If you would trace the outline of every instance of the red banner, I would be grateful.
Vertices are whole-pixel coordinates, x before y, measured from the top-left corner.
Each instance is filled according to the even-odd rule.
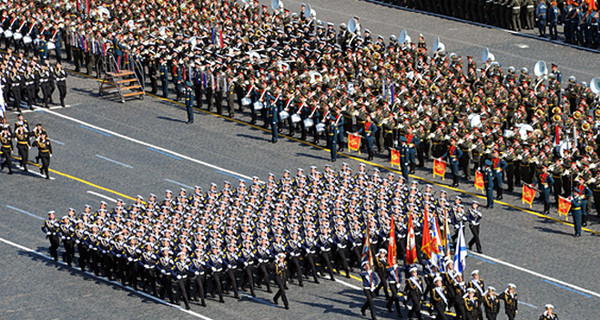
[[[391,166],[398,165],[396,166],[400,167],[400,154],[399,150],[395,149],[391,149]]]
[[[353,134],[349,134],[348,137],[348,149],[354,151],[359,151],[360,147],[361,137],[358,135]]]
[[[407,235],[406,258],[406,263],[409,265],[414,264],[417,260],[416,240],[413,225],[412,212],[410,212],[408,220],[409,220],[408,225]]]
[[[393,266],[396,262],[396,253],[397,251],[396,247],[395,232],[395,224],[393,215],[391,221],[390,234],[388,244],[388,259],[387,257],[388,267],[389,267]]]
[[[446,169],[446,163],[442,160],[438,159],[434,159],[433,172],[433,176],[435,177],[436,175],[442,177],[443,181],[444,180]]]
[[[474,186],[476,190],[481,190],[483,194],[484,192],[484,181],[482,172],[478,171],[476,171],[475,176]]]
[[[532,207],[532,203],[535,198],[536,191],[532,186],[525,184],[523,185],[522,196],[522,203],[526,203],[530,205],[530,209]]]
[[[571,202],[569,199],[559,196],[558,211],[559,216],[565,216],[566,220],[568,220],[568,214],[571,206]]]
[[[429,223],[428,212],[427,208],[425,208],[424,213],[423,220],[422,239],[421,250],[427,257],[427,259],[431,258],[432,250],[432,239],[430,233]]]

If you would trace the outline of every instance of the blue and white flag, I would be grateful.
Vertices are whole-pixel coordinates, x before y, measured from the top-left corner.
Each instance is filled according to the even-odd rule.
[[[3,89],[0,85],[0,115],[1,117],[5,117],[6,111],[6,103],[4,99],[3,93]]]
[[[467,250],[465,240],[464,231],[462,223],[461,223],[458,235],[455,252],[454,259],[454,270],[462,274],[465,269],[466,265]]]

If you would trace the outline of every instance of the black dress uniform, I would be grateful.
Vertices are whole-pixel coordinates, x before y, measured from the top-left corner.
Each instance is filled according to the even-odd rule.
[[[513,290],[511,293],[511,289],[515,288],[515,286],[510,284],[509,283],[509,288],[507,288],[504,292],[499,295],[499,299],[504,301],[505,309],[505,313],[507,316],[509,320],[514,320],[518,309],[518,298],[517,294]]]
[[[2,155],[2,163],[0,169],[0,171],[4,169],[5,166],[8,167],[9,174],[12,174],[12,150],[13,146],[11,133],[9,131],[8,127],[4,127],[0,135],[0,152]]]
[[[40,172],[44,178],[49,179],[49,172],[48,170],[50,162],[50,158],[52,155],[52,147],[50,141],[46,136],[45,132],[41,134],[39,139],[34,142],[33,146],[38,148],[42,165],[40,169]]]
[[[44,223],[41,229],[46,235],[50,242],[50,246],[49,250],[52,257],[53,257],[54,261],[58,261],[58,251],[57,251],[60,242],[59,233],[60,226],[59,222],[55,219],[54,215],[54,211],[50,211],[48,214],[48,219]]]
[[[286,296],[285,289],[287,277],[287,263],[285,260],[285,253],[279,253],[275,265],[275,277],[276,283],[278,287],[278,290],[273,298],[274,303],[278,304],[279,297],[284,303],[285,309],[289,309],[289,304]]]
[[[500,301],[497,294],[494,291],[496,290],[492,287],[488,287],[488,289],[482,300],[485,310],[486,320],[496,320],[498,314],[500,310]]]
[[[412,301],[412,307],[408,315],[409,318],[416,316],[418,319],[422,319],[421,310],[421,298],[423,294],[423,282],[420,277],[417,276],[417,269],[413,267],[410,271],[411,277],[406,280],[405,288],[404,292],[407,297],[407,301]]]
[[[201,250],[197,249],[191,262],[188,269],[190,274],[190,279],[191,285],[194,290],[194,294],[190,299],[197,301],[200,297],[201,304],[204,308],[206,306],[205,301],[205,276],[206,278],[205,269],[205,263],[203,255]]]
[[[67,75],[65,70],[63,69],[62,68],[60,64],[57,64],[57,67],[55,71],[55,77],[57,88],[58,86],[60,103],[62,107],[65,107],[64,99],[65,99],[67,93],[66,82]]]
[[[165,294],[168,296],[170,303],[174,303],[173,293],[172,286],[172,278],[171,280],[172,270],[174,265],[174,261],[170,257],[168,248],[162,248],[163,255],[157,260],[156,268],[159,273],[161,287],[159,291],[159,295],[161,299],[165,299]]]
[[[449,305],[448,300],[448,292],[446,288],[442,284],[442,279],[439,277],[433,280],[437,285],[438,281],[440,283],[433,289],[431,294],[433,306],[437,313],[436,320],[445,320],[446,318],[445,312]]]
[[[145,250],[140,257],[139,264],[143,270],[144,290],[148,290],[149,286],[154,296],[158,296],[157,292],[156,283],[156,268],[157,258],[152,249],[152,245],[147,243]]]
[[[59,229],[60,235],[63,245],[65,251],[62,256],[63,261],[71,268],[72,264],[74,253],[74,234],[75,230],[68,217],[64,217]]]
[[[88,231],[84,227],[81,221],[75,230],[74,238],[78,253],[79,254],[78,265],[83,273],[87,264],[89,260],[89,256],[88,249],[86,243],[88,235]]]
[[[188,277],[189,267],[185,253],[182,251],[178,253],[178,257],[174,264],[172,268],[172,274],[176,278],[177,288],[176,301],[177,305],[182,297],[183,299],[186,310],[190,310],[189,301],[189,281]]]

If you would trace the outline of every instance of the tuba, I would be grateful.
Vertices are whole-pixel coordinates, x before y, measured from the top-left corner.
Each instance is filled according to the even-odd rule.
[[[535,112],[535,113],[538,117],[542,117],[544,115],[544,111],[541,109],[537,109]]]

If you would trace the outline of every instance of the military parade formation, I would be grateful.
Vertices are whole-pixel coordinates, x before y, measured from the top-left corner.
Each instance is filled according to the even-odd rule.
[[[503,0],[499,1],[483,0],[461,0],[456,2],[437,0],[422,1],[404,0],[376,0],[383,2],[404,7],[425,11],[499,27],[515,31],[528,30],[537,30],[540,37],[548,37],[553,40],[558,40],[558,26],[563,26],[564,42],[597,49],[600,43],[600,13],[597,0],[583,0],[579,1],[573,0],[564,1],[528,0]]]
[[[334,162],[349,135],[360,135],[369,160],[396,151],[400,153],[400,166],[405,179],[432,158],[448,162],[454,187],[482,172],[489,207],[493,207],[494,197],[501,200],[504,191],[515,192],[520,185],[538,189],[545,215],[550,213],[551,193],[557,206],[562,198],[582,202],[578,234],[594,204],[596,213],[600,212],[600,180],[597,168],[600,78],[594,78],[589,84],[570,76],[564,85],[558,66],[539,61],[532,72],[527,68],[501,68],[493,54],[486,49],[480,67],[473,57],[462,58],[454,53],[447,53],[439,38],[429,50],[422,34],[413,42],[407,34],[374,37],[355,17],[335,28],[335,23],[317,20],[315,10],[304,4],[299,13],[290,13],[279,0],[273,2],[273,11],[255,1],[227,1],[219,3],[205,1],[176,4],[130,5],[108,2],[85,10],[67,2],[57,4],[55,10],[43,11],[44,5],[18,2],[3,11],[4,42],[20,51],[18,55],[8,54],[5,59],[22,63],[18,70],[47,70],[59,83],[66,75],[58,62],[53,72],[43,66],[51,55],[60,63],[63,51],[79,72],[84,66],[87,72],[98,76],[108,69],[131,69],[148,82],[151,92],[185,101],[189,123],[193,122],[193,107],[203,108],[233,117],[236,111],[248,111],[252,122],[271,128],[273,144],[284,130],[305,140],[311,135],[314,144],[325,140]],[[11,90],[5,101],[13,100],[17,109],[22,95],[36,97],[27,90]],[[25,43],[25,37],[16,39],[17,32],[24,33],[33,41]],[[35,56],[26,63],[29,52]]]
[[[162,200],[152,193],[147,200],[138,195],[134,204],[127,206],[120,198],[112,209],[103,201],[97,210],[86,204],[82,212],[70,208],[67,214],[58,219],[52,210],[42,228],[50,242],[50,255],[58,261],[59,245],[63,244],[62,260],[70,266],[76,263],[81,270],[86,270],[175,303],[183,302],[189,310],[191,301],[198,301],[205,307],[207,296],[224,303],[224,295],[231,294],[236,299],[249,289],[252,296],[256,296],[255,289],[264,287],[269,294],[274,283],[277,287],[274,302],[282,301],[286,310],[290,307],[285,292],[293,282],[302,288],[310,277],[317,284],[324,279],[332,280],[341,275],[349,278],[352,271],[360,269],[368,299],[361,311],[364,315],[369,305],[375,319],[372,300],[380,294],[385,295],[388,311],[394,304],[399,317],[406,308],[409,317],[421,317],[421,307],[437,311],[437,319],[446,319],[446,311],[453,309],[459,319],[496,319],[503,300],[506,314],[512,320],[518,310],[516,286],[510,283],[505,291],[497,293],[493,287],[486,287],[477,270],[473,270],[471,281],[455,270],[449,247],[453,246],[456,234],[463,224],[478,225],[482,217],[476,202],[466,209],[459,196],[451,200],[443,190],[437,197],[431,185],[420,188],[416,181],[409,182],[391,173],[385,176],[377,170],[369,174],[365,165],[361,165],[356,173],[345,163],[339,173],[327,165],[322,173],[312,166],[307,174],[300,167],[294,176],[287,169],[279,180],[272,173],[264,183],[254,176],[252,184],[241,179],[236,187],[226,180],[220,189],[214,182],[205,193],[198,185],[190,195],[184,188],[177,193],[167,190]],[[448,249],[441,245],[437,254],[426,255],[420,245],[424,234],[437,235],[435,225]],[[418,253],[412,262],[407,250],[411,242],[416,240]],[[390,246],[397,249],[392,260],[387,250]],[[404,308],[400,307],[397,292],[402,292]],[[401,291],[403,275],[406,279],[405,286]],[[365,258],[365,249],[371,261]]]

